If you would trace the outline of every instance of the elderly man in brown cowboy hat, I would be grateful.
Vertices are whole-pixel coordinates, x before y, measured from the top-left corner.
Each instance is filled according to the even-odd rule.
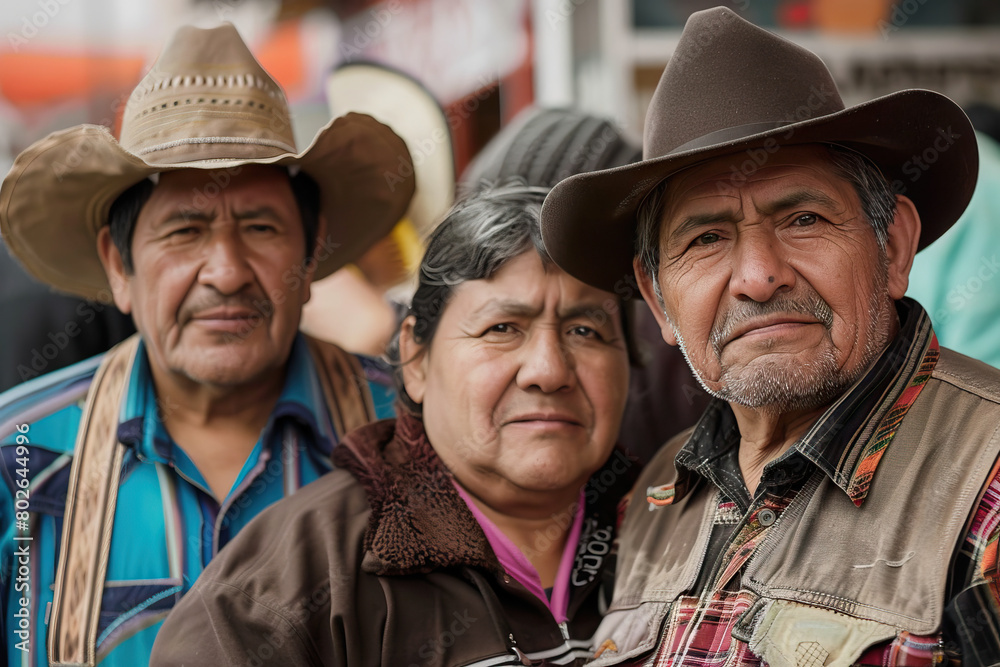
[[[296,150],[284,93],[253,57],[231,24],[210,30],[182,28],[128,100],[119,142],[103,127],[85,125],[52,134],[21,153],[0,189],[0,228],[7,246],[31,273],[57,289],[91,298],[110,299],[134,318],[139,334],[103,357],[30,382],[0,397],[3,487],[0,493],[0,587],[5,649],[0,664],[145,665],[162,620],[215,554],[260,510],[330,470],[330,452],[345,431],[391,411],[390,377],[380,365],[299,335],[299,319],[312,282],[353,260],[391,229],[407,208],[415,184],[406,146],[389,128],[364,115],[348,114],[324,127],[304,153]]]
[[[955,103],[929,90],[904,90],[846,110],[828,70],[815,55],[746,22],[726,8],[693,13],[652,99],[645,127],[643,163],[574,177],[553,189],[542,211],[545,245],[560,267],[595,286],[627,293],[631,278],[658,319],[666,342],[682,347],[689,364],[714,399],[696,426],[666,444],[640,479],[624,522],[612,603],[593,641],[598,665],[866,665],[997,664],[1000,660],[996,539],[1000,528],[1000,372],[939,346],[925,311],[904,295],[913,255],[952,225],[969,201],[976,179],[977,155],[972,127]]]

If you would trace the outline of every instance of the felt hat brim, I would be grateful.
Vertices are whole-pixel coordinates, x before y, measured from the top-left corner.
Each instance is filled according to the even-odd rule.
[[[632,262],[635,252],[636,212],[644,198],[666,177],[701,162],[731,155],[733,175],[753,173],[762,154],[787,145],[817,143],[842,145],[866,156],[878,166],[895,191],[912,199],[921,217],[922,229],[918,247],[923,249],[951,227],[967,206],[977,183],[978,155],[973,128],[960,108],[941,94],[923,90],[905,90],[825,116],[730,138],[706,139],[712,143],[622,167],[574,176],[556,185],[545,201],[542,211],[543,238],[547,249],[559,266],[586,283],[614,292],[635,286]]]

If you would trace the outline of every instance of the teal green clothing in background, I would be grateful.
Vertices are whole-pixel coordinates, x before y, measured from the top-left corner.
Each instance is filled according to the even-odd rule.
[[[330,455],[337,439],[307,345],[299,335],[290,356],[285,386],[268,422],[227,497],[219,504],[189,457],[172,440],[160,420],[147,357],[140,344],[121,411],[117,436],[126,448],[121,477],[97,645],[102,667],[135,667],[148,664],[153,641],[165,615],[188,590],[210,560],[236,533],[263,509],[331,470]],[[46,664],[47,618],[52,599],[71,461],[84,399],[101,357],[97,357],[18,386],[0,395],[0,620],[4,645],[0,655],[0,666],[40,667]],[[394,415],[390,369],[375,360],[359,356],[380,419]],[[29,479],[28,494],[21,488],[20,479]]]
[[[911,274],[908,295],[921,303],[931,316],[934,328],[942,345],[1000,368],[1000,144],[982,133],[977,133],[980,150],[980,167],[977,185],[969,207],[953,227],[940,238],[916,256]]]

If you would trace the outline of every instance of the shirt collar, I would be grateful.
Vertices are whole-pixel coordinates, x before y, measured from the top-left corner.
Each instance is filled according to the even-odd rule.
[[[866,497],[881,457],[893,440],[896,428],[930,376],[938,357],[938,346],[928,315],[916,301],[905,298],[895,303],[901,324],[898,334],[862,377],[826,410],[793,448],[817,466],[860,507]],[[647,489],[647,499],[651,507],[671,504],[681,499],[705,473],[739,438],[735,416],[727,403],[714,398],[675,459],[677,478],[671,483]]]
[[[307,446],[315,449],[323,458],[329,458],[336,439],[318,376],[304,337],[299,333],[294,340],[288,362],[288,371],[282,392],[261,435],[262,440],[268,443],[278,421],[288,417],[298,422]],[[148,359],[144,343],[140,341],[132,369],[125,398],[121,403],[118,432],[119,440],[134,449],[143,459],[170,464],[174,459],[173,442],[161,421]]]

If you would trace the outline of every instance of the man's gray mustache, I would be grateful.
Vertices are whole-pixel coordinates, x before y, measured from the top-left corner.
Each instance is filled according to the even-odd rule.
[[[720,356],[723,345],[739,327],[751,319],[774,314],[798,313],[814,317],[829,330],[833,325],[833,312],[828,303],[817,295],[813,295],[804,300],[787,297],[778,298],[763,302],[750,301],[740,302],[725,313],[713,327],[710,336],[710,341],[716,354]]]

